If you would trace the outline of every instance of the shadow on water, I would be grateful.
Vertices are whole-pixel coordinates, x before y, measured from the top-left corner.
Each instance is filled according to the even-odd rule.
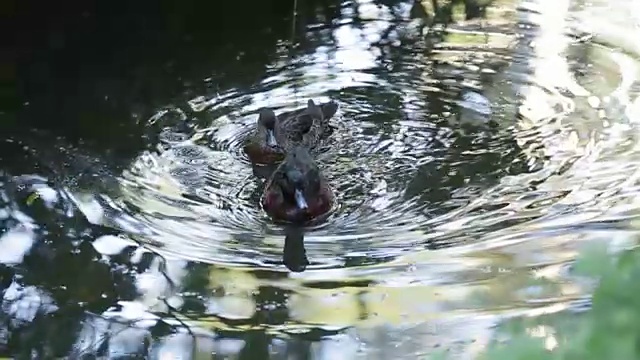
[[[303,272],[309,264],[309,261],[306,255],[306,250],[304,246],[304,230],[300,227],[289,226],[285,230],[285,236],[283,250],[282,261],[288,269],[294,272]]]
[[[493,326],[504,318],[565,310],[584,303],[590,288],[571,275],[570,266],[581,243],[604,240],[624,247],[627,221],[637,213],[637,121],[640,110],[638,48],[599,16],[606,3],[511,1],[430,1],[299,1],[295,47],[290,50],[292,2],[223,3],[117,2],[108,6],[94,1],[45,9],[69,14],[51,18],[29,8],[35,2],[14,2],[1,13],[13,15],[10,43],[0,74],[17,84],[1,114],[5,118],[1,151],[0,354],[20,358],[175,358],[301,359],[414,358],[445,348],[455,358],[473,358],[491,338]],[[258,206],[262,182],[242,151],[242,143],[264,105],[280,112],[298,108],[310,98],[320,102],[332,99],[340,105],[331,138],[322,146],[316,158],[338,198],[327,220],[299,227],[275,225]],[[610,21],[635,21],[633,11],[623,11]]]

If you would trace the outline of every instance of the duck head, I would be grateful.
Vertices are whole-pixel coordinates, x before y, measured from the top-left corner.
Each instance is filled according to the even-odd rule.
[[[275,135],[275,130],[277,119],[277,117],[273,110],[267,108],[263,108],[259,111],[258,126],[263,129],[265,138],[265,143],[269,146],[274,148],[278,146]]]
[[[319,170],[315,163],[305,148],[298,146],[291,150],[280,169],[280,176],[275,179],[282,192],[285,202],[290,206],[295,206],[300,211],[309,211],[310,203],[320,195],[320,182],[321,182]]]
[[[275,218],[295,222],[307,220],[327,212],[331,206],[333,196],[318,167],[310,155],[307,149],[301,146],[296,146],[290,150],[284,160],[275,171],[266,188],[263,200],[263,206],[266,212]]]

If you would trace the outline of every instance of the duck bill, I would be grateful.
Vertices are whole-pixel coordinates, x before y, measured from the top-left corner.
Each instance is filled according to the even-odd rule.
[[[272,131],[270,128],[267,132],[267,144],[272,147],[276,147],[277,145],[277,143],[273,129]]]
[[[294,195],[296,203],[299,209],[304,210],[308,209],[308,205],[306,201],[302,192],[298,189],[296,189]]]

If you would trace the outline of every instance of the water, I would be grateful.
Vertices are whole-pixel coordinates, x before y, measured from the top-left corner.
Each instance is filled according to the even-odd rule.
[[[260,80],[248,85],[224,86],[215,75],[184,85],[189,91],[155,106],[151,117],[138,117],[151,147],[140,151],[123,169],[111,167],[107,155],[29,134],[18,143],[38,165],[22,173],[4,173],[1,283],[4,293],[0,349],[7,354],[107,355],[146,354],[151,357],[218,358],[285,359],[419,358],[438,349],[449,349],[452,358],[472,358],[491,340],[494,326],[504,319],[579,309],[587,305],[592,284],[571,274],[571,264],[583,244],[604,241],[614,250],[634,245],[629,221],[637,217],[638,171],[637,121],[640,117],[639,47],[640,20],[635,2],[499,1],[488,7],[484,19],[459,19],[442,31],[440,24],[429,28],[429,6],[405,2],[381,3],[362,1],[337,3],[321,16],[301,17],[300,45],[289,60],[285,34]],[[242,141],[255,123],[259,107],[268,106],[279,112],[303,106],[310,97],[319,103],[333,98],[341,106],[333,122],[338,128],[317,159],[336,194],[337,202],[327,220],[305,227],[306,271],[292,274],[282,263],[285,229],[271,222],[258,205],[262,182],[242,151]],[[304,7],[300,14],[315,13]]]

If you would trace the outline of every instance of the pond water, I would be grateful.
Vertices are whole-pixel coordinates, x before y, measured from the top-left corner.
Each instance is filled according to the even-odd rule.
[[[466,19],[460,7],[454,7],[453,20],[446,28],[433,19],[432,3],[356,1],[334,3],[330,20],[319,14],[294,28],[305,29],[294,52],[289,49],[289,38],[282,38],[261,79],[248,87],[220,87],[215,76],[203,77],[183,98],[157,105],[153,116],[141,120],[153,140],[122,171],[110,171],[105,157],[39,134],[10,140],[45,167],[2,175],[3,234],[0,240],[1,281],[3,290],[0,348],[5,355],[28,354],[34,358],[89,355],[125,358],[147,355],[158,358],[275,359],[418,359],[444,347],[453,358],[474,358],[493,337],[494,327],[506,318],[578,310],[588,307],[592,283],[571,274],[571,263],[585,243],[606,242],[614,251],[634,244],[629,221],[638,215],[640,145],[636,142],[640,117],[640,7],[632,1],[494,1],[480,18]],[[328,218],[304,228],[304,252],[295,243],[292,251],[309,262],[304,272],[290,272],[283,263],[285,229],[270,220],[258,205],[262,181],[242,150],[242,143],[256,122],[258,108],[271,107],[278,113],[303,106],[309,98],[322,102],[332,99],[339,104],[334,133],[316,158],[338,199]]]

